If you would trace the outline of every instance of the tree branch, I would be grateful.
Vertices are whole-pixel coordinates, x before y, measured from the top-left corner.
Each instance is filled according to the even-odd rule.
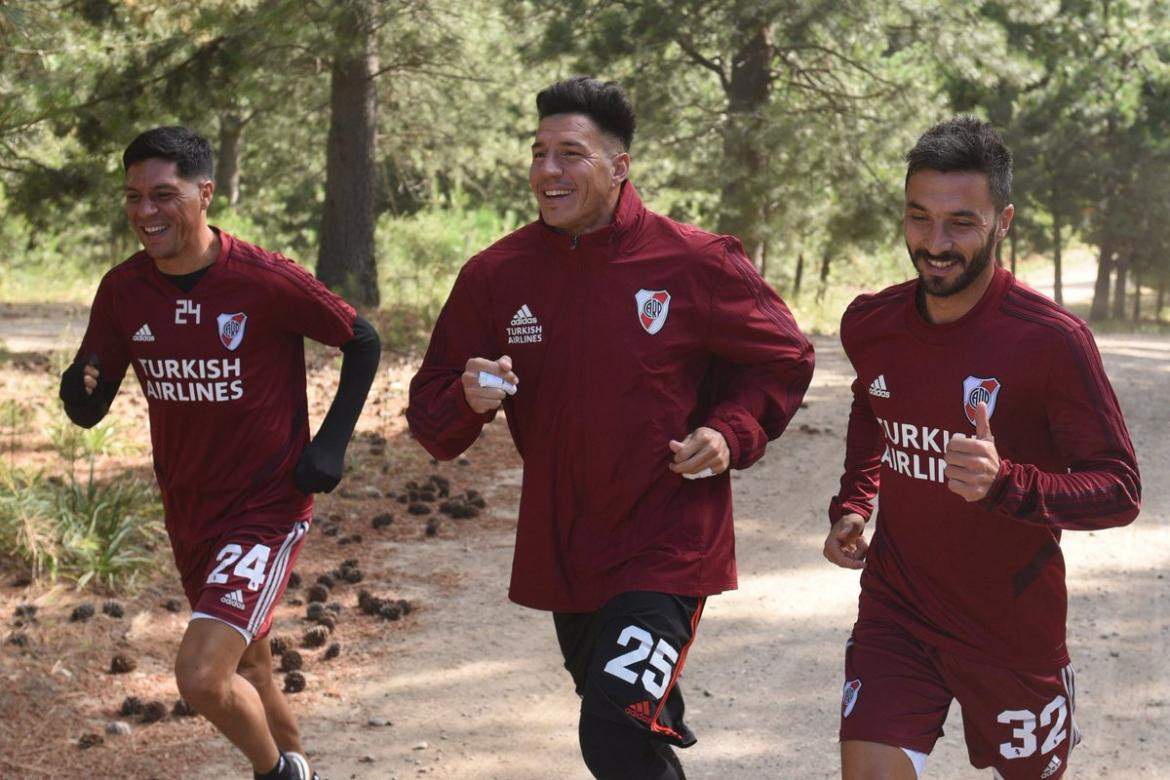
[[[729,87],[729,83],[719,58],[710,59],[706,57],[689,41],[680,35],[673,39],[690,58],[695,63],[717,74],[722,88],[726,91]]]

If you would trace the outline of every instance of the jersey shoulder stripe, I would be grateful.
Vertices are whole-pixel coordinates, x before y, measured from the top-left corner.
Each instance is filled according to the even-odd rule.
[[[1084,321],[1046,296],[1023,285],[1014,283],[1009,287],[1001,305],[1001,310],[1006,314],[1060,330],[1066,333],[1080,330],[1085,327]]]
[[[1040,293],[1018,285],[1013,285],[1000,308],[1005,315],[1049,329],[1064,345],[1082,384],[1091,397],[1111,399],[1115,396],[1103,366],[1093,335],[1087,323]],[[1094,409],[1100,418],[1100,427],[1112,447],[1121,452],[1132,452],[1132,444],[1124,440],[1125,422],[1119,407],[1114,399],[1112,403],[1097,404]]]
[[[904,304],[914,293],[917,283],[916,278],[902,283],[888,287],[875,293],[864,294],[857,297],[847,308],[844,316],[848,317],[863,314],[887,306]]]
[[[848,353],[859,337],[879,332],[888,333],[890,328],[901,329],[906,307],[911,305],[915,294],[917,280],[910,280],[873,293],[863,294],[854,299],[842,314],[839,331],[841,342]]]
[[[229,257],[252,270],[261,273],[272,273],[278,275],[294,285],[309,292],[341,319],[353,320],[353,310],[343,299],[330,291],[323,283],[294,261],[284,256],[241,240],[231,236],[232,244]]]
[[[105,274],[104,279],[110,282],[119,284],[131,282],[147,277],[151,271],[153,260],[145,251],[139,251],[112,268]]]

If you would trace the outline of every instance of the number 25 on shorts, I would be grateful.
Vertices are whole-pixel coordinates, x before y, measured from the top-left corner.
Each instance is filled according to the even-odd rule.
[[[603,671],[633,685],[639,681],[639,676],[631,667],[649,658],[648,667],[642,673],[640,678],[642,687],[656,699],[661,699],[666,692],[673,674],[674,665],[678,660],[678,652],[663,639],[659,639],[656,644],[652,635],[640,627],[631,624],[623,630],[616,641],[620,647],[629,647],[632,642],[637,642],[637,647],[610,660]],[[660,677],[654,674],[655,670],[660,673]]]
[[[226,584],[229,578],[226,570],[234,564],[233,575],[247,580],[247,588],[252,591],[258,591],[266,579],[265,571],[270,555],[270,548],[262,544],[254,545],[246,554],[240,545],[232,543],[224,546],[216,555],[216,559],[219,563],[206,579],[208,584]]]

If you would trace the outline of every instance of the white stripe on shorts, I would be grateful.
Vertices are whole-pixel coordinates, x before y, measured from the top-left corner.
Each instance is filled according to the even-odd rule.
[[[1069,744],[1069,753],[1081,742],[1081,732],[1075,720],[1075,705],[1076,701],[1075,690],[1075,671],[1070,663],[1061,670],[1061,674],[1068,701],[1070,743]]]
[[[255,609],[247,627],[249,632],[254,636],[263,625],[266,618],[271,610],[279,592],[279,586],[283,579],[291,553],[297,541],[304,536],[308,528],[308,522],[300,521],[294,527],[280,547],[271,566],[267,580],[262,590]]]

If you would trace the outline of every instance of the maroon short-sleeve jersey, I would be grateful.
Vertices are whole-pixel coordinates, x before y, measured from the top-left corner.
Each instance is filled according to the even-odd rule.
[[[861,581],[860,617],[896,620],[920,639],[957,655],[1014,668],[1053,669],[1069,663],[1065,643],[1066,593],[1060,539],[1062,530],[1089,530],[1122,525],[1135,519],[1140,503],[1140,477],[1126,425],[1088,327],[1082,321],[997,268],[991,285],[974,308],[956,322],[934,325],[923,320],[916,307],[916,281],[858,298],[842,316],[841,341],[857,373],[841,487],[830,508],[831,520],[851,511],[869,518],[876,495],[879,517]],[[974,408],[985,401],[1002,467],[986,498],[972,503],[946,488],[944,452],[951,437],[975,434]]]
[[[254,512],[287,514],[290,522],[308,511],[312,499],[296,489],[291,474],[309,437],[305,383],[304,336],[337,347],[352,338],[355,311],[296,263],[217,230],[221,244],[218,257],[190,291],[186,293],[159,272],[152,257],[141,251],[107,273],[98,288],[79,355],[97,354],[104,381],[120,382],[129,366],[134,370],[148,403],[154,465],[165,507],[167,527],[174,543],[197,542],[218,536],[235,517]]]

